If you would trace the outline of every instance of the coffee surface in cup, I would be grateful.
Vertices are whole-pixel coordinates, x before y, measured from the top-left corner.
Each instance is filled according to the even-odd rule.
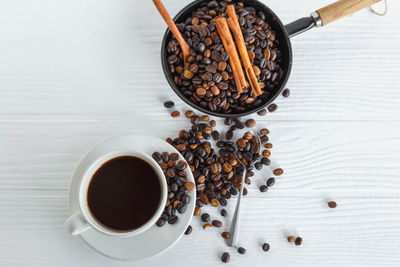
[[[90,212],[97,222],[109,229],[124,232],[131,231],[139,228],[151,219],[156,212],[161,202],[162,190],[160,179],[155,169],[146,161],[140,158],[132,156],[121,156],[112,159],[103,164],[94,174],[88,188],[87,197],[87,201]]]

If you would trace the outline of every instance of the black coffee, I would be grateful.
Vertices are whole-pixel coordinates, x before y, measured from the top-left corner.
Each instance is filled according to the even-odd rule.
[[[87,197],[87,201],[89,209],[94,218],[103,226],[112,230],[125,232],[137,229],[143,225],[151,219],[160,205],[162,192],[161,184],[158,175],[151,165],[144,160],[137,157],[129,156],[120,156],[112,159],[103,164],[96,172],[93,176],[88,189]]]

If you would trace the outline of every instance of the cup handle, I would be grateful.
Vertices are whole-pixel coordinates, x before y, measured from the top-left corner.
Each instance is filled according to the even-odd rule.
[[[74,214],[66,220],[65,225],[66,223],[67,228],[72,235],[78,235],[91,228],[87,221],[82,217],[81,212],[80,214],[79,212]]]

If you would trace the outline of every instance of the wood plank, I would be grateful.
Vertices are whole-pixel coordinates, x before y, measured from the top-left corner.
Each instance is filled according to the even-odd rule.
[[[136,262],[134,266],[186,266],[188,260],[195,266],[213,266],[218,264],[220,253],[226,250],[231,253],[231,262],[233,266],[243,266],[251,262],[251,266],[293,266],[397,266],[399,261],[400,232],[397,227],[400,222],[400,200],[339,198],[337,209],[329,209],[321,198],[282,198],[255,198],[245,199],[240,244],[247,249],[247,255],[242,256],[232,249],[227,248],[220,236],[221,231],[226,230],[233,210],[233,204],[227,207],[229,216],[222,220],[226,225],[220,229],[211,228],[206,231],[202,230],[200,220],[196,217],[192,223],[194,229],[191,236],[185,236],[169,251],[152,259]],[[91,250],[79,238],[70,236],[67,232],[63,224],[67,214],[67,197],[58,197],[44,194],[40,196],[33,192],[25,192],[24,195],[13,196],[9,194],[0,196],[0,211],[3,218],[0,222],[1,229],[7,228],[7,231],[0,231],[0,249],[3,255],[0,259],[0,265],[25,266],[70,266],[72,262],[80,266],[126,266],[124,264],[109,260]],[[303,240],[302,246],[298,247],[288,243],[285,238],[287,233],[301,236]],[[272,249],[267,253],[263,252],[260,246],[261,242],[269,242]],[[220,218],[215,209],[207,209],[213,218]]]
[[[400,172],[400,152],[398,145],[400,141],[399,122],[327,122],[321,121],[269,122],[258,122],[258,127],[269,127],[271,141],[274,145],[272,152],[272,160],[278,162],[285,170],[285,174],[278,179],[278,189],[287,194],[294,192],[316,192],[325,191],[340,192],[344,191],[368,193],[372,190],[384,194],[398,191],[400,187],[398,176]],[[0,142],[2,146],[0,153],[0,170],[2,177],[0,184],[0,189],[67,189],[70,176],[80,159],[92,146],[111,136],[127,133],[135,133],[152,134],[164,138],[169,136],[174,137],[180,129],[189,127],[189,122],[183,118],[172,121],[166,111],[160,111],[160,117],[144,116],[101,121],[41,122],[11,122],[2,124],[3,130],[0,134]],[[255,183],[249,189],[257,190],[259,183],[263,182],[270,173],[262,172],[254,179]]]

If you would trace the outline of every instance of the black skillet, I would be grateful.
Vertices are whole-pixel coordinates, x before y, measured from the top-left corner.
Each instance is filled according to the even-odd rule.
[[[280,93],[285,86],[291,72],[292,60],[292,46],[289,38],[315,27],[323,26],[334,21],[380,1],[382,0],[341,0],[315,11],[308,17],[301,18],[291,23],[284,25],[276,14],[272,10],[262,3],[256,0],[242,0],[245,6],[253,6],[256,10],[264,12],[267,21],[275,32],[280,44],[281,56],[282,61],[280,65],[283,71],[283,75],[278,84],[267,98],[262,99],[263,104],[245,112],[225,114],[211,111],[195,104],[185,97],[176,84],[175,84],[167,62],[167,53],[166,49],[172,34],[168,28],[162,42],[161,57],[162,65],[164,73],[170,85],[175,92],[181,99],[194,108],[210,115],[221,117],[235,117],[248,115],[258,111],[269,105]],[[187,17],[191,16],[191,12],[199,8],[202,3],[210,1],[208,0],[196,0],[185,7],[178,13],[174,19],[175,23],[181,23],[185,21]]]

